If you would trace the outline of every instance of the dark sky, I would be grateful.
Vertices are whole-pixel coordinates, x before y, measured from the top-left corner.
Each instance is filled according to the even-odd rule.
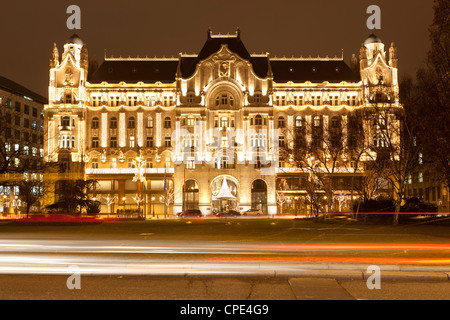
[[[398,46],[400,78],[406,75],[414,76],[417,68],[423,64],[429,45],[428,30],[433,18],[432,0],[247,0],[161,0],[157,1],[141,0],[114,1],[96,0],[12,1],[2,0],[0,5],[1,19],[0,75],[17,82],[47,98],[49,58],[52,45],[55,41],[61,54],[63,45],[74,32],[66,27],[68,5],[75,4],[81,7],[81,30],[74,30],[87,45],[90,56],[96,55],[100,64],[103,59],[105,48],[108,54],[127,56],[177,56],[179,52],[198,53],[205,41],[208,27],[212,27],[213,33],[234,33],[238,26],[241,31],[241,38],[250,53],[270,52],[271,56],[326,56],[340,55],[344,48],[344,59],[348,64],[352,53],[358,54],[360,45],[372,31],[366,28],[366,21],[369,15],[365,13],[368,6],[374,4],[381,7],[381,30],[374,30],[388,48],[393,41]]]

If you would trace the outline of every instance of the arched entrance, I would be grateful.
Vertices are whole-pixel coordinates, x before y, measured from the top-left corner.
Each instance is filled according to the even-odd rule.
[[[199,188],[197,182],[194,180],[188,180],[184,182],[183,191],[183,211],[189,210],[192,209],[199,209]]]
[[[211,184],[211,201],[212,213],[214,214],[228,210],[239,210],[239,197],[238,186],[237,181],[233,178],[229,176],[219,176],[214,179]]]
[[[258,209],[262,211],[263,213],[267,213],[267,186],[265,181],[261,179],[257,179],[252,183],[251,190],[251,208],[254,209]]]

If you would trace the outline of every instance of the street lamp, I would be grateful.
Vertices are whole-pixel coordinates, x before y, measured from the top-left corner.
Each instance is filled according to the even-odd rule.
[[[133,178],[132,182],[137,182],[137,194],[136,198],[140,199],[137,201],[138,205],[138,211],[139,217],[141,214],[140,203],[142,202],[143,198],[141,192],[140,183],[144,183],[146,181],[145,176],[145,172],[146,160],[143,160],[141,155],[131,162],[133,163],[133,164],[136,168],[135,176]]]
[[[21,200],[17,198],[19,197],[16,194],[15,198],[12,203],[14,210],[14,214],[17,214],[18,212],[19,207],[20,209],[21,204]]]
[[[4,206],[3,210],[3,214],[6,215],[6,206],[7,208],[6,203],[7,195],[4,195],[3,198],[3,206]]]
[[[155,217],[154,204],[155,198],[153,195],[151,198],[153,206],[153,217]]]

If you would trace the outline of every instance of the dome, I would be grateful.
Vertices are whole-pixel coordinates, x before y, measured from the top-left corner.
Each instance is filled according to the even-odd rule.
[[[75,34],[73,34],[66,42],[66,44],[72,44],[81,45],[82,47],[83,43],[83,42],[79,36]]]
[[[365,41],[364,44],[378,43],[382,43],[382,42],[376,35],[372,33]]]

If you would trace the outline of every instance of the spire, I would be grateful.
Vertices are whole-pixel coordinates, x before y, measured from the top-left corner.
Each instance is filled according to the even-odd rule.
[[[208,27],[207,35],[207,39],[210,39],[212,34],[212,31],[211,27]]]
[[[56,43],[53,43],[53,49],[51,50],[50,67],[50,68],[54,68],[58,66],[59,62],[59,54]]]
[[[266,53],[268,66],[267,77],[269,78],[273,78],[273,72],[271,66],[270,59],[270,55],[268,52]]]
[[[87,46],[84,44],[83,44],[80,55],[80,67],[82,67],[87,72],[88,67],[89,63],[88,58],[88,53]]]
[[[181,62],[182,54],[180,51],[179,56],[179,58],[177,67],[176,76],[177,80],[179,78],[182,78],[181,67]]]

